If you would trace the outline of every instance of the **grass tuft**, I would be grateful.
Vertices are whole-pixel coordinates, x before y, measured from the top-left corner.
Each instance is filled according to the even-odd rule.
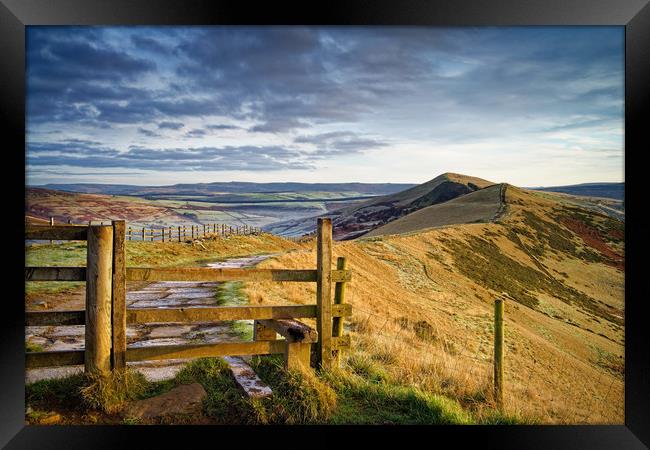
[[[147,388],[148,383],[142,374],[135,370],[131,369],[117,370],[111,371],[109,375],[103,376],[92,374],[86,374],[85,379],[86,383],[80,390],[81,396],[83,400],[89,407],[98,409],[106,413],[111,414],[120,411],[127,401],[140,398]]]

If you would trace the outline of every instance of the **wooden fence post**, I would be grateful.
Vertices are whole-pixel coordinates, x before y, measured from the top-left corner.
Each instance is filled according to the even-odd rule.
[[[144,243],[145,239],[145,227],[143,227],[142,230],[142,240]]]
[[[113,242],[113,228],[108,226],[91,226],[88,229],[87,244],[86,291],[85,326],[85,353],[84,360],[86,372],[103,375],[107,375],[111,368],[111,308],[112,296],[111,292],[112,278]]]
[[[502,410],[503,406],[503,354],[504,332],[503,322],[504,314],[504,301],[501,299],[495,299],[494,322],[494,391],[497,407]]]
[[[50,226],[54,226],[54,218],[52,217],[50,217],[50,223],[49,221]],[[54,244],[53,243],[53,240],[50,240],[50,245]]]
[[[345,290],[346,282],[337,282],[335,285],[334,304],[340,304],[344,303],[345,295]],[[332,334],[335,337],[341,337],[343,334],[343,317],[333,317]],[[347,259],[344,257],[337,257],[337,270],[347,270]],[[335,350],[333,354],[333,360],[336,365],[340,366],[341,355],[340,354],[341,350]]]
[[[150,230],[151,236],[151,241],[153,242],[155,237],[154,232],[155,231],[152,227]]]
[[[118,221],[112,221],[113,227],[113,251],[112,284],[112,356],[111,360],[113,369],[125,369],[126,367],[126,265],[125,254],[125,221],[120,220]]]
[[[332,366],[332,317],[331,294],[331,273],[332,251],[332,228],[331,219],[327,218],[319,218],[317,224],[317,286],[316,290],[317,300],[317,330],[318,334],[317,357],[318,364],[323,368],[328,369]]]
[[[165,242],[165,227],[163,226],[161,235],[162,237],[162,242]]]

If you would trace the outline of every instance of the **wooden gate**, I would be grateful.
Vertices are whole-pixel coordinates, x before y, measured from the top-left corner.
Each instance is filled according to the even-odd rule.
[[[26,225],[25,239],[34,240],[87,240],[87,267],[25,267],[25,280],[29,282],[46,281],[86,281],[86,308],[78,311],[26,311],[26,325],[35,326],[66,325],[85,325],[85,349],[26,353],[27,368],[84,364],[86,372],[104,373],[126,367],[126,363],[133,361],[225,356],[284,354],[286,367],[297,368],[309,365],[309,349],[315,344],[315,363],[318,367],[329,368],[338,363],[341,351],[350,347],[350,336],[343,333],[343,318],[351,315],[351,305],[344,303],[345,285],[351,278],[351,271],[347,269],[345,258],[338,258],[336,269],[332,270],[332,228],[330,219],[318,219],[316,268],[299,270],[275,269],[154,268],[126,267],[125,246],[125,221],[113,221],[111,225],[56,225],[52,226]],[[126,309],[126,281],[192,281],[221,282],[234,280],[243,281],[316,282],[316,303],[305,305],[255,305],[189,308]],[[156,322],[210,322],[253,319],[255,333],[252,341],[173,345],[126,348],[126,325]],[[313,330],[295,319],[316,318],[317,329]],[[335,297],[332,303],[332,283],[335,283]],[[284,339],[276,339],[278,332]]]

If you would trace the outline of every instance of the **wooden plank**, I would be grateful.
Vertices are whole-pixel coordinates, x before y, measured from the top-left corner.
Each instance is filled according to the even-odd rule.
[[[68,350],[66,351],[40,352],[27,352],[25,355],[25,367],[28,368],[51,367],[75,365],[83,365],[85,352],[84,350]]]
[[[25,311],[25,322],[26,326],[41,326],[64,325],[85,325],[85,310],[77,310],[73,311]]]
[[[318,362],[319,366],[328,370],[332,365],[332,353],[331,344],[332,340],[331,291],[332,276],[331,272],[332,254],[332,228],[331,219],[327,218],[319,218],[317,224],[317,287],[316,291],[317,301],[317,330],[319,337],[317,348]]]
[[[316,317],[316,305],[275,305],[271,306],[255,305],[245,305],[241,306],[216,307],[208,308],[166,308],[126,309],[126,320],[128,324],[176,322],[210,322],[240,320],[287,319],[296,318],[311,318]],[[344,304],[333,307],[333,315],[349,317],[353,311],[350,304]]]
[[[264,398],[272,395],[272,391],[270,387],[259,378],[253,370],[243,359],[236,357],[231,357],[227,356],[222,359],[227,363],[235,381],[244,392],[248,398]]]
[[[25,267],[25,281],[86,281],[86,267]]]
[[[250,281],[277,281],[300,282],[317,282],[317,270],[265,269],[210,268],[146,268],[128,267],[126,271],[126,281]],[[352,277],[350,271],[331,271],[331,275],[326,278],[332,280],[348,281]]]
[[[87,226],[73,225],[54,225],[52,226],[28,225],[25,228],[25,239],[36,240],[86,240],[88,227]]]
[[[86,300],[85,359],[85,372],[90,373],[95,373],[106,376],[111,370],[111,305],[113,246],[113,228],[108,226],[91,226],[88,230]]]
[[[127,361],[174,359],[197,358],[204,357],[227,356],[259,355],[270,354],[284,354],[286,342],[283,340],[276,340],[274,341],[242,342],[225,342],[213,344],[193,344],[162,346],[155,346],[132,348],[127,348]]]
[[[112,293],[112,321],[111,319],[112,333],[111,364],[113,369],[124,369],[126,365],[126,280],[125,233],[125,221],[112,221],[113,229]]]
[[[266,327],[274,330],[282,336],[288,341],[291,342],[314,343],[318,341],[318,332],[305,324],[293,319],[272,319],[270,320],[260,320],[259,322]]]

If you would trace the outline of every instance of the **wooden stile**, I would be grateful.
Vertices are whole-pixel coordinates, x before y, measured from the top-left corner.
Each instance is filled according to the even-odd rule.
[[[113,228],[106,226],[90,226],[88,230],[86,295],[85,342],[85,372],[90,373],[95,373],[106,376],[111,369],[111,302],[113,243]]]
[[[317,226],[317,285],[316,289],[317,303],[317,330],[319,337],[319,341],[317,347],[317,360],[320,367],[327,369],[331,368],[332,364],[332,327],[331,288],[332,276],[331,272],[332,252],[332,228],[331,219],[327,218],[319,218]]]

